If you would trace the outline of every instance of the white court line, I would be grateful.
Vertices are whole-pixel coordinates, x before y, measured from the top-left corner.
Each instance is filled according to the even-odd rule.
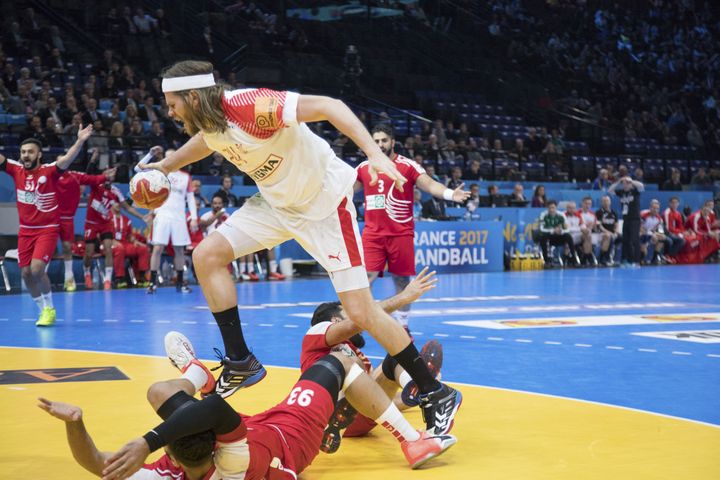
[[[91,322],[92,320],[93,319],[80,318],[75,320],[77,321],[75,322]]]
[[[4,321],[9,321],[9,319],[7,318],[0,318],[0,321],[6,322]]]
[[[543,343],[550,345],[562,345],[562,342],[552,341],[546,341]]]
[[[412,330],[411,335],[416,336],[424,335],[423,334],[423,332],[419,332],[413,331]]]
[[[257,324],[261,327],[273,327],[274,325],[275,324],[259,323],[261,324]]]
[[[604,348],[608,349],[613,350],[624,350],[624,347],[616,346],[607,346]]]
[[[248,323],[244,322],[241,322],[241,326],[244,327],[248,326]]]
[[[104,319],[103,322],[106,323],[116,323],[119,321],[116,319]],[[132,323],[132,320],[131,321]]]
[[[708,354],[705,356],[709,357],[714,358],[720,358],[720,355],[716,354]]]
[[[671,353],[674,355],[684,355],[688,356],[693,354],[689,352],[677,351],[672,351]]]
[[[640,352],[657,353],[657,350],[654,349],[639,348],[636,350]]]
[[[366,355],[367,358],[372,359],[380,360],[384,360],[385,357],[379,356]]]
[[[286,324],[282,326],[285,328],[296,328],[300,327],[298,325],[290,324]]]
[[[167,324],[172,323],[168,320],[157,320],[156,323],[163,324]]]
[[[467,339],[476,339],[476,337],[475,336],[465,335],[460,335],[460,338]]]
[[[590,344],[575,343],[574,346],[584,348],[588,348],[593,346]]]
[[[436,337],[440,337],[445,338],[450,336],[447,334],[435,333],[434,336]]]
[[[515,339],[515,342],[520,343],[533,343],[533,341],[529,339]]]
[[[145,323],[145,320],[139,319],[133,319],[129,321],[131,322],[129,323]]]
[[[197,324],[197,321],[190,321],[186,320],[181,322],[183,324]]]
[[[501,337],[487,337],[486,336],[487,340],[496,341],[502,341],[505,339]]]

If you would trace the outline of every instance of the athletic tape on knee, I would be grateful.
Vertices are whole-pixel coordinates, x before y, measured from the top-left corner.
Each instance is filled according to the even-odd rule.
[[[342,392],[346,391],[357,378],[364,373],[361,367],[354,363],[353,364],[349,371],[346,375],[342,388]]]
[[[393,357],[388,354],[384,359],[381,366],[383,374],[390,380],[395,381],[395,368],[398,364],[397,360]]]

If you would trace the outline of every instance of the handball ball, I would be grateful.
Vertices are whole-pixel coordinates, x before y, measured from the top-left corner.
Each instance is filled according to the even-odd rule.
[[[146,170],[138,173],[133,176],[130,182],[130,195],[135,204],[143,208],[150,209],[154,209],[160,207],[165,202],[169,195],[170,191],[170,183],[168,178],[161,172],[157,170]]]

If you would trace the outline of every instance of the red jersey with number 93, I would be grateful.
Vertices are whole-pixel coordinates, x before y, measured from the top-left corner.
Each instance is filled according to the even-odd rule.
[[[365,227],[363,231],[363,236],[414,236],[413,203],[414,187],[418,177],[425,173],[424,168],[412,160],[396,154],[393,160],[397,169],[407,180],[403,187],[403,192],[399,191],[392,180],[381,171],[378,175],[378,182],[374,185],[370,185],[371,177],[369,171],[369,162],[365,161],[357,167],[357,180],[362,182],[365,199]]]

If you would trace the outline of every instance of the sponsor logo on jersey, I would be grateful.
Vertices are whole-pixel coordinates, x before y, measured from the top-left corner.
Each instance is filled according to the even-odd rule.
[[[249,174],[249,175],[254,181],[258,182],[266,179],[275,172],[284,159],[278,155],[271,154],[261,166]]]
[[[28,204],[33,205],[35,202],[35,193],[32,191],[19,190],[18,188],[17,193],[17,199],[18,203]]]
[[[278,99],[271,97],[261,97],[256,99],[254,111],[255,123],[258,128],[263,129],[276,129],[279,125],[279,120],[277,115]]]
[[[380,210],[385,209],[385,196],[381,194],[377,195],[366,195],[366,210]]]

